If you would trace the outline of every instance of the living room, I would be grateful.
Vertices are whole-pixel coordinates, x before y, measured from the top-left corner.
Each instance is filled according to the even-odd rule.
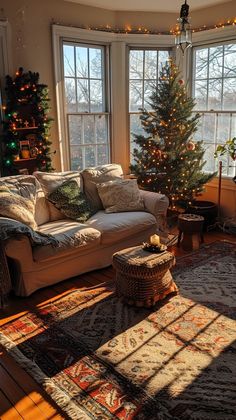
[[[2,0],[0,9],[1,85],[1,119],[12,129],[1,157],[1,186],[5,176],[26,176],[38,171],[34,187],[39,183],[42,188],[36,191],[40,199],[35,216],[39,228],[32,238],[32,224],[26,234],[34,241],[33,254],[28,239],[11,238],[0,267],[3,279],[9,276],[16,291],[8,296],[1,311],[0,404],[0,418],[95,418],[191,419],[234,418],[236,412],[233,356],[235,349],[234,305],[236,188],[235,183],[235,111],[236,52],[235,1],[157,1],[122,1],[118,4],[104,0],[43,0],[39,3],[35,0]],[[177,94],[185,95],[186,101],[192,96],[197,103],[194,109],[189,101],[189,116],[199,115],[198,129],[186,134],[188,162],[200,172],[200,160],[196,164],[199,141],[203,140],[205,167],[205,174],[215,175],[197,185],[201,194],[197,199],[211,206],[211,210],[204,208],[205,226],[201,224],[201,207],[195,220],[182,220],[184,213],[179,215],[179,197],[168,191],[168,177],[160,176],[153,184],[149,173],[143,177],[138,166],[133,170],[135,151],[135,136],[142,136],[141,118],[157,144],[161,131],[153,131],[153,115],[148,103],[155,84],[161,83],[165,94],[165,76],[160,72],[165,62],[173,65]],[[41,205],[50,194],[52,212],[54,196],[52,188],[68,181],[66,171],[73,171],[71,182],[78,189],[81,185],[99,212],[91,215],[89,228],[80,231],[80,236],[87,239],[86,247],[80,253],[78,237],[72,239],[76,251],[60,254],[58,243],[61,239],[58,217],[49,228],[51,214]],[[149,289],[141,289],[141,299],[135,278],[131,282],[133,266],[125,263],[120,251],[149,241],[153,242],[154,252],[146,253],[153,261],[151,270],[157,270],[160,278],[159,260],[168,253],[169,295],[156,291],[156,279]],[[20,119],[11,108],[10,117],[6,115],[7,95],[19,89],[23,106],[28,94],[28,84],[37,102],[37,111],[44,125],[44,140],[35,145],[29,143],[36,138],[36,116],[22,114]],[[104,186],[93,188],[95,183],[112,182],[120,177],[126,188],[123,200],[119,181],[115,194],[126,207],[103,215],[101,204],[108,199]],[[142,189],[134,211],[127,195],[127,185],[137,185],[136,177],[147,186]],[[158,156],[156,162],[161,165],[160,153],[143,142],[141,157],[142,168],[149,165],[149,156]],[[133,293],[125,301],[115,295],[114,278],[124,280],[122,293],[128,293],[128,284]],[[15,153],[15,134],[17,127],[21,143],[19,152]],[[155,246],[161,241],[167,252],[155,254]],[[170,153],[176,163],[181,157],[166,148],[161,156]],[[17,189],[17,178],[13,178],[6,188]],[[177,118],[182,121],[185,104],[181,104]],[[88,172],[87,167],[103,167],[102,172]],[[186,40],[178,38],[183,23],[182,32],[188,31]],[[180,164],[176,165],[175,178],[180,170]],[[99,231],[105,236],[102,247]],[[118,258],[112,260],[113,253],[119,253]],[[14,260],[14,270],[7,265]],[[126,216],[126,228],[121,227]]]

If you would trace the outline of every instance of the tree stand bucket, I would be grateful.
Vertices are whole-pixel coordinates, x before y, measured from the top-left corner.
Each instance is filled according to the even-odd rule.
[[[195,200],[192,205],[187,208],[186,213],[190,213],[199,215],[204,217],[204,223],[203,228],[205,232],[208,228],[208,227],[215,224],[218,212],[218,208],[217,204],[213,203],[214,202],[199,200],[200,201]]]

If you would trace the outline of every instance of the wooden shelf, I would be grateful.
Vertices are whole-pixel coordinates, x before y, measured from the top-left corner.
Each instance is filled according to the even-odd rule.
[[[35,158],[25,158],[27,159],[20,158],[22,159],[18,159],[14,160],[14,163],[20,162],[19,163],[30,161],[33,161],[37,159]]]
[[[13,129],[12,130],[13,132],[27,130],[34,130],[39,128],[36,126],[29,126],[27,127],[21,127]]]

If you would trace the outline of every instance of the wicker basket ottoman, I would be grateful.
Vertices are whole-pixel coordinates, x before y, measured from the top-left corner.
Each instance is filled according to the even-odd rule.
[[[132,305],[150,307],[154,305],[157,301],[162,299],[170,293],[179,291],[173,279],[169,270],[175,263],[175,258],[173,254],[166,251],[162,253],[150,253],[146,251],[140,245],[122,250],[113,254],[113,266],[116,270],[116,291],[118,296],[122,296],[126,303]]]

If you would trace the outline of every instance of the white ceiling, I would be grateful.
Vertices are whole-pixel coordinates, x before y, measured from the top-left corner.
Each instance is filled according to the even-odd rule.
[[[171,12],[176,13],[180,11],[180,7],[184,2],[184,0],[170,0],[168,1],[158,0],[110,0],[66,0],[64,1],[72,2],[80,4],[102,8],[110,10],[121,11],[132,11],[161,12]],[[190,11],[204,8],[229,1],[230,0],[188,0],[187,2],[190,7]]]

